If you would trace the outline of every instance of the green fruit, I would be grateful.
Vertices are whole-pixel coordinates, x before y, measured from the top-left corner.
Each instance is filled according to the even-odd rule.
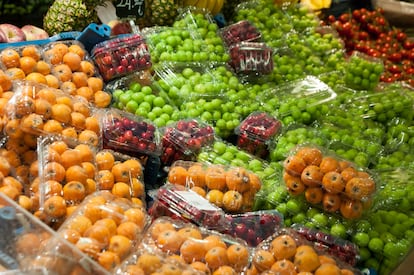
[[[360,247],[364,247],[368,246],[369,242],[370,242],[370,238],[368,234],[366,233],[359,232],[355,234],[353,238],[353,242]]]
[[[383,249],[384,245],[384,242],[380,239],[381,238],[375,237],[371,239],[368,244],[368,247],[372,252],[377,253],[381,253]]]

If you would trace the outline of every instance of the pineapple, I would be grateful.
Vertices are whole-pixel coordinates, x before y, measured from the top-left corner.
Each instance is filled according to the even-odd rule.
[[[81,31],[91,23],[99,21],[95,8],[100,5],[104,5],[105,0],[55,0],[48,10],[43,20],[43,28],[51,35],[67,31]]]
[[[173,24],[178,14],[178,6],[174,0],[150,0],[145,4],[147,4],[146,8],[146,12],[147,24],[150,26],[156,25],[161,26],[169,26]]]

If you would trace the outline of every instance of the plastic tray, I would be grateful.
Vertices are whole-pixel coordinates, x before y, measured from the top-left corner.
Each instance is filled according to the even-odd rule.
[[[261,40],[261,33],[250,21],[246,20],[241,21],[237,22],[222,28],[218,32],[222,38],[226,46],[229,47],[234,44],[244,41],[253,42],[257,42]]]
[[[240,42],[232,45],[229,49],[230,60],[229,63],[234,70],[237,74],[256,75],[265,75],[270,74],[273,70],[274,65],[273,62],[273,49],[269,47],[263,42]]]

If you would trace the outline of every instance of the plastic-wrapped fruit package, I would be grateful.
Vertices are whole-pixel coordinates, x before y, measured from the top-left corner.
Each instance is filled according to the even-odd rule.
[[[263,42],[241,42],[234,44],[229,48],[230,60],[229,62],[231,67],[234,69],[237,74],[251,75],[251,74],[260,76],[270,74],[273,70],[273,49],[269,47]]]
[[[320,117],[324,115],[329,111],[329,107],[323,104],[331,101],[336,98],[337,94],[325,83],[318,78],[313,76],[307,76],[307,77],[283,84],[264,91],[259,95],[257,96],[257,100],[262,103],[262,110],[269,112],[269,114],[273,115],[282,121],[284,126],[286,126],[292,123],[300,123],[308,125]]]
[[[152,66],[150,53],[144,37],[140,34],[131,34],[129,35],[125,35],[104,41],[97,44],[92,50],[92,56],[104,80],[107,81],[123,76],[130,73],[147,69]]]
[[[193,118],[191,119],[186,119],[180,120],[173,124],[170,124],[160,130],[162,135],[162,148],[161,161],[163,166],[170,166],[175,160],[185,160],[194,161],[196,160],[196,156],[200,151],[202,147],[211,145],[214,140],[214,130],[212,126],[198,119]]]
[[[357,245],[351,242],[316,229],[308,228],[302,225],[295,224],[290,228],[305,238],[309,241],[313,243],[314,248],[318,251],[331,255],[352,266],[354,266],[358,263],[359,259],[359,249]]]
[[[311,205],[320,207],[325,211],[331,213],[336,213],[347,219],[358,219],[370,209],[374,195],[379,185],[376,178],[372,172],[367,169],[357,166],[355,163],[342,159],[334,153],[325,148],[310,144],[303,144],[295,147],[287,158],[283,162],[284,167],[283,180],[289,193],[294,196],[304,196],[305,200]]]
[[[200,275],[205,274],[204,270],[197,270],[196,267],[198,266],[193,267],[189,264],[184,262],[181,258],[179,258],[174,255],[168,255],[160,251],[157,251],[145,246],[146,245],[140,245],[135,252],[124,261],[122,263],[114,272],[113,274],[121,275],[122,274],[134,274],[151,275],[155,273],[158,274],[167,274]]]
[[[155,200],[148,211],[152,218],[156,219],[162,216],[167,216],[178,219],[211,229],[220,229],[227,228],[227,221],[225,218],[225,214],[222,209],[208,201],[203,195],[198,187],[192,188],[186,188],[184,185],[172,184],[167,183],[156,190],[152,196]]]
[[[140,160],[124,154],[107,149],[97,151],[95,158],[96,166],[96,184],[98,190],[107,190],[117,197],[131,200],[135,203],[145,207],[146,201],[146,188],[144,182],[144,177],[143,172],[144,168]]]
[[[16,124],[24,131],[31,134],[36,135],[59,134],[63,136],[76,139],[83,143],[98,146],[100,142],[98,135],[100,134],[100,123],[94,108],[83,98],[79,96],[73,96],[56,89],[35,82],[22,80],[18,81],[13,82],[13,89],[14,93],[9,102],[6,108],[7,115],[9,120],[5,126],[6,135],[9,135],[8,128]]]
[[[227,228],[216,229],[219,231],[242,239],[246,241],[250,247],[255,247],[264,240],[274,234],[276,229],[283,226],[283,215],[275,210],[263,210],[259,211],[256,211],[239,214],[226,214],[227,224]]]
[[[51,229],[2,193],[0,193],[0,233],[8,238],[0,239],[0,265],[6,274],[34,274],[53,274],[62,275],[70,273],[77,274],[95,274],[104,275],[108,274],[106,270],[93,261],[69,242],[62,238]]]
[[[240,213],[250,211],[253,205],[255,195],[260,189],[262,185],[261,179],[253,172],[241,167],[227,165],[211,164],[179,160],[175,162],[168,171],[167,182],[184,186],[198,190],[207,200],[229,213]]]
[[[79,249],[104,268],[109,271],[114,269],[134,251],[139,244],[150,221],[150,219],[145,209],[140,205],[135,204],[128,199],[116,197],[108,191],[98,191],[88,196],[76,210],[61,226],[57,232],[60,236],[73,244]]]
[[[282,272],[288,274],[295,274],[301,272],[308,272],[312,274],[327,274],[331,272],[335,274],[361,274],[361,272],[332,255],[320,251],[313,246],[312,242],[307,241],[305,238],[290,228],[278,228],[274,234],[262,242],[254,249],[252,257],[252,265],[251,269],[256,270],[260,273],[270,271],[270,274],[279,274]]]
[[[272,146],[272,143],[276,135],[280,132],[281,128],[281,122],[272,116],[264,112],[257,111],[252,113],[245,119],[241,123],[235,130],[235,134],[238,136],[237,141],[237,146],[248,152],[261,158],[266,159],[269,153],[268,148]]]
[[[251,253],[250,249],[243,240],[200,227],[167,217],[160,217],[154,221],[146,232],[142,244],[167,254],[174,257],[179,256],[185,263],[189,264],[199,270],[203,270],[209,274],[226,270],[228,274],[243,274],[246,270],[249,264]]]
[[[112,150],[139,158],[146,155],[157,156],[161,155],[161,146],[159,130],[151,121],[139,116],[113,108],[111,108],[106,110],[102,111],[103,148]]]
[[[38,139],[38,179],[34,179],[30,187],[31,196],[39,199],[39,207],[35,213],[44,222],[54,228],[58,228],[72,210],[84,200],[87,195],[92,193],[99,189],[95,181],[97,172],[96,157],[96,148],[88,144],[79,143],[75,140],[56,136],[49,135]]]
[[[358,90],[373,90],[378,84],[380,80],[380,77],[384,70],[384,65],[382,60],[378,58],[372,57],[360,52],[354,51],[352,55],[349,58],[345,68],[345,84],[349,87]]]
[[[237,22],[222,28],[218,32],[227,47],[232,47],[230,46],[243,41],[252,42],[259,42],[261,39],[261,33],[250,21],[246,20],[241,21]]]
[[[103,91],[104,82],[97,71],[95,65],[88,52],[80,42],[75,40],[67,40],[63,41],[51,42],[41,46],[33,45],[29,44],[24,46],[3,49],[0,53],[0,59],[6,69],[5,72],[13,79],[24,79],[47,85],[52,88],[57,88],[69,94],[81,96],[98,107],[105,107],[110,104],[111,98],[109,94]]]

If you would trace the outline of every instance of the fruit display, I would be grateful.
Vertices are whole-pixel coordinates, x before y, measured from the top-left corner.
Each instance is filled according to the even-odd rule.
[[[261,272],[271,271],[271,274],[279,274],[283,272],[288,274],[292,273],[305,272],[312,274],[328,274],[332,273],[343,274],[359,274],[350,265],[329,254],[322,253],[312,246],[312,244],[299,234],[288,228],[280,228],[279,230],[260,244],[253,252],[252,261],[252,269]]]
[[[108,191],[100,191],[92,194],[86,198],[72,216],[63,223],[57,231],[57,234],[67,241],[74,245],[91,259],[95,261],[106,270],[110,271],[118,265],[131,254],[138,245],[144,234],[144,230],[150,222],[148,214],[144,208],[128,200],[114,196]]]
[[[240,239],[236,238],[200,227],[196,226],[166,217],[160,217],[153,222],[147,231],[142,242],[156,251],[161,251],[171,256],[177,255],[186,263],[192,265],[195,269],[214,274],[223,274],[220,272],[230,272],[230,274],[240,274],[246,271],[249,264],[250,250],[246,243]]]
[[[381,9],[351,11],[333,18],[319,17],[303,4],[268,0],[245,0],[232,11],[223,10],[231,19],[215,13],[223,1],[117,1],[98,8],[100,0],[63,1],[55,0],[44,23],[60,8],[60,19],[47,29],[56,29],[66,21],[82,17],[76,23],[83,24],[87,13],[92,16],[130,25],[112,25],[111,36],[97,42],[90,27],[76,39],[62,39],[63,34],[42,39],[0,43],[0,193],[13,201],[0,209],[0,248],[0,268],[13,269],[14,274],[44,273],[45,267],[55,274],[233,274],[247,275],[309,272],[313,274],[360,274],[369,270],[380,275],[413,273],[396,271],[409,263],[413,246],[412,171],[414,161],[413,140],[412,37],[385,20]],[[22,245],[35,245],[28,260],[15,242],[26,237],[24,231],[39,225],[48,229],[52,242],[40,231]],[[285,251],[274,239],[282,234],[285,242],[296,246],[286,259],[279,255]],[[124,17],[127,9],[138,12],[139,18]],[[29,25],[27,36],[42,34]],[[22,39],[11,30],[10,39]]]
[[[185,161],[180,160],[175,162],[169,169],[167,177],[168,183],[182,185],[192,189],[195,186],[199,187],[201,193],[208,201],[230,213],[240,213],[248,211],[252,209],[255,194],[260,190],[262,183],[259,177],[254,173],[242,167],[235,167],[216,164],[205,164],[197,162]]]
[[[348,161],[342,160],[333,154],[330,154],[322,149],[311,145],[303,145],[295,148],[292,153],[284,161],[284,165],[283,180],[289,193],[295,196],[304,194],[306,201],[313,205],[322,205],[324,211],[332,213],[337,212],[347,219],[359,219],[369,207],[370,202],[377,188],[377,184],[373,175]]]
[[[63,274],[66,272],[70,272],[86,274],[96,274],[103,275],[107,274],[105,270],[95,262],[88,258],[84,257],[83,253],[70,243],[60,237],[54,230],[42,223],[36,218],[17,204],[6,195],[0,191],[0,222],[1,220],[0,232],[8,237],[1,240],[1,257],[0,261],[2,269],[2,273],[9,274],[40,274],[44,272],[52,272],[55,274]]]
[[[264,112],[259,112],[257,111],[252,113],[244,120],[240,124],[235,130],[235,134],[237,135],[237,146],[250,153],[254,155],[264,159],[268,156],[269,152],[268,148],[272,147],[271,143],[276,135],[280,132],[281,128],[281,122],[275,118],[268,114]]]
[[[214,140],[214,130],[212,126],[197,119],[184,119],[172,124],[161,129],[162,141],[162,149],[163,151],[160,158],[163,166],[170,166],[174,161],[181,160],[195,161],[198,153],[200,152],[202,147],[211,145]]]
[[[48,33],[43,29],[33,25],[28,24],[21,27],[17,27],[16,25],[5,23],[0,24],[0,43],[8,43],[26,41],[36,40],[49,38]]]
[[[147,69],[151,67],[151,60],[149,51],[145,39],[139,34],[132,34],[116,38],[110,39],[99,43],[95,45],[91,52],[92,56],[101,76],[102,76],[105,81],[109,81],[127,74]]]

